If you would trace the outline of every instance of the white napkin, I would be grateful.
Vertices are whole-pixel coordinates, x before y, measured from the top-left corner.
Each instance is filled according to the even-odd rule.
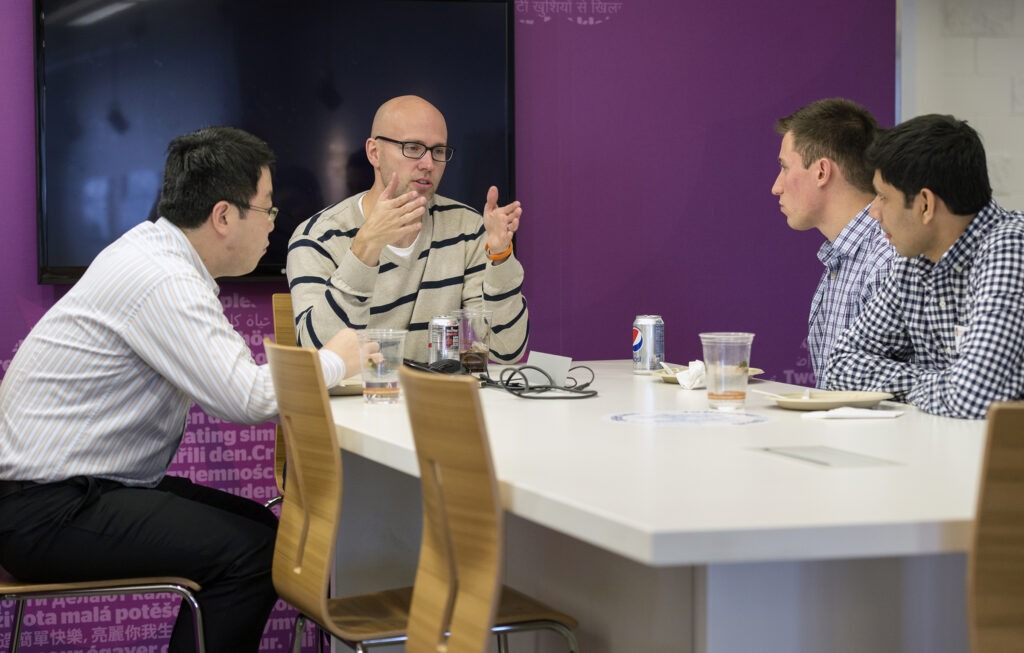
[[[893,418],[903,415],[903,410],[880,409],[849,407],[840,407],[829,410],[806,412],[801,416],[805,419],[864,419]]]
[[[675,375],[681,387],[685,389],[697,389],[705,387],[706,377],[704,363],[699,360],[689,362],[687,369],[677,372]]]

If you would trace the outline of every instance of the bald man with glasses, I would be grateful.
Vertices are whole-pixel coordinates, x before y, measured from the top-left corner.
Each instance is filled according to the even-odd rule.
[[[456,150],[448,144],[446,120],[436,107],[418,96],[391,98],[378,109],[364,147],[375,174],[372,188],[327,208],[298,226],[289,243],[287,274],[297,321],[297,336],[301,345],[318,346],[343,327],[408,329],[405,357],[426,362],[429,320],[461,308],[492,310],[491,359],[508,363],[519,361],[526,348],[530,319],[522,292],[524,269],[513,253],[512,238],[519,227],[522,209],[518,200],[499,207],[497,187],[489,187],[482,215],[468,206],[436,194],[447,165],[452,161]]]

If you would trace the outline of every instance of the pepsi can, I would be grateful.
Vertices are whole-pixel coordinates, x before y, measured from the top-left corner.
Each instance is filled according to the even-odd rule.
[[[434,363],[443,359],[460,360],[460,320],[454,316],[438,316],[431,319],[429,324],[428,341],[428,363]]]
[[[649,373],[660,368],[661,362],[665,360],[664,335],[664,322],[660,315],[637,315],[633,323],[632,340],[633,371],[637,374]]]

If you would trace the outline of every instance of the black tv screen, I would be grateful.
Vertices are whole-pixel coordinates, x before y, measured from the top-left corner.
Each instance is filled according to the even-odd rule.
[[[481,209],[488,184],[498,184],[503,199],[514,197],[512,35],[513,15],[509,0],[36,0],[39,275],[40,283],[73,283],[102,248],[139,222],[155,217],[167,144],[175,136],[209,125],[233,125],[265,139],[277,153],[273,198],[281,211],[266,255],[249,279],[283,279],[287,242],[295,226],[325,206],[370,187],[373,177],[363,149],[376,107],[392,96],[416,93],[431,101],[445,114],[455,158],[448,164],[439,193]]]

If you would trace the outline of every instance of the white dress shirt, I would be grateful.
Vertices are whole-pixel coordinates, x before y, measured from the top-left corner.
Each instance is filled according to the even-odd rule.
[[[165,219],[139,224],[101,252],[73,288],[45,314],[20,346],[0,386],[0,479],[48,482],[83,475],[105,478],[136,486],[153,486],[162,478],[179,445],[190,406],[194,402],[212,416],[242,424],[259,424],[277,416],[276,400],[268,367],[256,364],[246,343],[228,321],[218,297],[219,288],[183,232]],[[332,352],[322,351],[320,358],[328,386],[344,377],[344,362]]]

